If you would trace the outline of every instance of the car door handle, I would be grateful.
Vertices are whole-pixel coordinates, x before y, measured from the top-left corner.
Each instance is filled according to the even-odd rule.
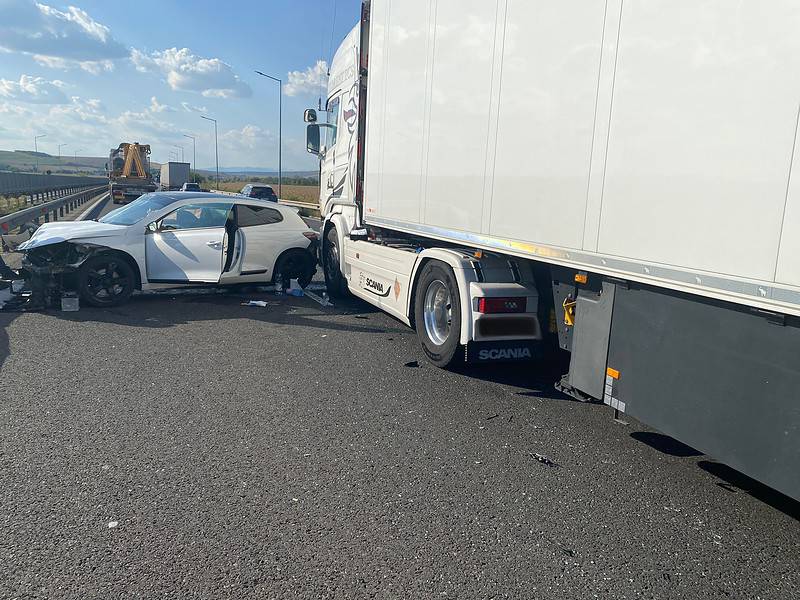
[[[221,249],[222,247],[222,242],[216,241],[209,241],[208,243],[207,241],[207,246],[217,249]]]

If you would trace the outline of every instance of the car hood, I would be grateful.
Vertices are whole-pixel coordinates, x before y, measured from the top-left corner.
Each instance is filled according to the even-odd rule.
[[[78,240],[86,238],[98,238],[118,236],[124,233],[127,227],[119,225],[114,225],[92,221],[77,221],[73,222],[57,222],[44,224],[35,231],[31,238],[19,246],[18,250],[29,250],[40,246],[58,243],[65,241]]]

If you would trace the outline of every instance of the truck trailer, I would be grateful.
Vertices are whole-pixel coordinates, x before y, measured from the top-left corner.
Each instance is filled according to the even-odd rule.
[[[160,182],[162,190],[179,190],[186,183],[190,181],[190,163],[182,162],[168,162],[161,165],[160,176]]]
[[[155,191],[156,187],[150,171],[150,145],[135,143],[123,143],[110,151],[107,167],[109,178],[109,192],[113,203],[118,204],[133,201],[143,194]]]
[[[656,0],[567,0],[366,0],[360,22],[339,46],[331,65],[325,110],[307,109],[307,150],[320,157],[321,262],[331,295],[354,294],[415,328],[426,357],[437,366],[517,360],[538,361],[552,352],[568,351],[569,363],[556,387],[577,399],[604,403],[705,453],[795,499],[800,499],[800,184],[797,143],[800,114],[800,6],[795,2]]]

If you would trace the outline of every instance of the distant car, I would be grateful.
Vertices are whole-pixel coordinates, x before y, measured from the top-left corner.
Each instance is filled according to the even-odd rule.
[[[272,187],[261,184],[247,184],[241,190],[240,194],[248,197],[266,200],[274,202],[279,201]]]
[[[197,192],[201,192],[202,190],[199,184],[194,182],[185,182],[182,186],[180,191],[186,192],[188,191]]]
[[[316,270],[315,258],[318,234],[310,229],[294,209],[263,200],[218,194],[191,192],[154,192],[109,213],[97,221],[58,222],[44,223],[18,249],[25,252],[22,265],[30,277],[49,277],[54,281],[74,280],[74,287],[88,304],[103,307],[116,306],[126,301],[135,289],[150,289],[190,285],[277,282],[279,276],[286,285],[290,279],[296,279],[303,288],[310,282]]]

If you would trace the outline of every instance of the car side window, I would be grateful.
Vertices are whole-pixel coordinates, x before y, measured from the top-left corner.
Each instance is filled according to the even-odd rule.
[[[277,210],[261,206],[237,204],[236,208],[237,218],[237,227],[246,227],[271,224],[281,222],[283,219],[281,213]]]
[[[160,230],[180,230],[191,229],[224,227],[231,209],[231,203],[222,203],[194,204],[189,204],[178,208],[161,219],[160,224]]]

